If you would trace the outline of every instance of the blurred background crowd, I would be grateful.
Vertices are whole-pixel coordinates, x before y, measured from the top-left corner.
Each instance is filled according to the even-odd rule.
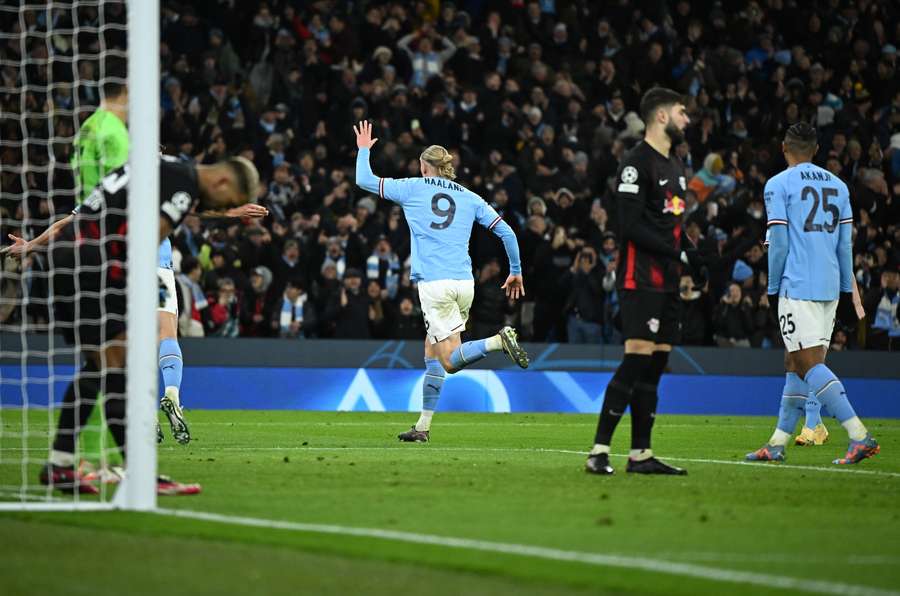
[[[373,170],[382,177],[418,176],[418,155],[427,144],[446,145],[455,155],[458,180],[491,203],[518,235],[525,274],[526,300],[511,304],[499,289],[509,267],[499,240],[477,228],[471,246],[477,291],[467,332],[480,337],[512,323],[528,341],[620,343],[614,272],[618,254],[613,181],[620,157],[642,137],[643,126],[636,113],[641,93],[658,84],[684,92],[693,124],[676,151],[689,169],[685,234],[715,255],[705,273],[681,279],[683,344],[779,348],[780,334],[766,298],[765,211],[762,195],[766,180],[785,167],[779,144],[786,128],[802,119],[818,126],[821,146],[815,161],[849,184],[854,212],[854,270],[868,317],[857,330],[835,329],[831,349],[898,349],[900,338],[897,307],[900,282],[900,89],[897,72],[900,6],[890,1],[669,1],[507,0],[314,2],[227,0],[185,3],[163,1],[161,61],[162,140],[165,152],[204,164],[234,153],[254,160],[263,178],[258,199],[272,214],[262,222],[189,218],[174,236],[181,306],[180,333],[191,336],[420,339],[425,336],[416,293],[409,283],[409,233],[400,208],[355,187],[353,122],[369,118],[380,141],[373,150]],[[0,38],[0,132],[2,233],[39,234],[51,218],[72,209],[71,174],[67,169],[72,133],[99,102],[97,62],[72,56],[124,46],[124,6],[112,2],[56,12],[0,11],[0,26],[16,35]],[[48,320],[41,275],[19,282],[18,264],[6,260],[0,318],[6,329],[26,321],[35,330]],[[66,28],[73,20],[104,29],[104,41],[46,31]],[[26,273],[46,267],[40,253],[23,262]]]

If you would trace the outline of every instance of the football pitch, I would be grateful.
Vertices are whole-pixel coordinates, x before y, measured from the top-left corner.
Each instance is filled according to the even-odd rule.
[[[189,411],[195,442],[176,446],[169,435],[160,449],[160,471],[180,481],[202,483],[201,496],[159,498],[163,513],[5,513],[0,516],[0,594],[63,594],[393,594],[416,591],[431,595],[546,594],[898,594],[900,576],[900,420],[866,420],[883,453],[854,467],[839,468],[829,463],[846,449],[845,431],[830,419],[831,440],[822,447],[789,447],[787,464],[743,464],[743,454],[760,446],[770,435],[775,418],[661,415],[654,433],[654,450],[664,459],[689,470],[687,477],[644,477],[624,474],[630,429],[624,417],[613,445],[615,476],[595,478],[581,468],[595,428],[595,416],[530,414],[437,414],[430,444],[399,444],[395,437],[415,420],[415,414],[297,412],[293,411]],[[2,423],[0,485],[18,483],[23,471],[10,459],[22,445],[20,421],[6,409]],[[36,415],[29,424],[31,457],[42,457],[47,444],[47,422]],[[28,468],[29,482],[36,482],[38,463]]]

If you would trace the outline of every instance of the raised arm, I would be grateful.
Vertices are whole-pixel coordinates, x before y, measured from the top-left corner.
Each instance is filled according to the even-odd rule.
[[[37,237],[29,241],[23,239],[12,234],[8,234],[9,239],[13,241],[13,244],[0,249],[0,254],[7,254],[11,256],[22,258],[29,252],[46,245],[62,231],[74,219],[74,214],[70,214],[54,223],[41,234]]]
[[[416,35],[414,31],[413,33],[408,34],[397,41],[397,46],[403,50],[412,59],[414,56],[414,54],[410,48],[409,45],[412,40]]]
[[[442,65],[444,64],[456,53],[457,49],[456,45],[447,37],[442,37],[442,41],[445,47],[439,54],[439,59]]]
[[[369,160],[370,149],[377,142],[378,138],[372,139],[372,125],[367,121],[363,121],[358,123],[354,128],[358,149],[358,153],[356,161],[356,184],[365,190],[383,196],[379,188],[381,179],[374,175]]]

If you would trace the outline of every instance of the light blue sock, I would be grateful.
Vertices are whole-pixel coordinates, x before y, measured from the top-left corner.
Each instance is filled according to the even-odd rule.
[[[452,366],[457,369],[461,369],[482,359],[486,356],[488,352],[486,339],[481,339],[467,342],[460,345],[457,349],[453,351],[450,357],[450,361]]]
[[[182,380],[183,366],[182,353],[179,345],[177,339],[171,338],[166,338],[161,341],[159,347],[159,367],[162,374],[165,387],[174,387],[179,390]]]
[[[425,376],[423,383],[423,410],[427,410],[432,411],[436,410],[440,394],[445,377],[445,372],[438,359],[425,358],[426,369]]]
[[[805,406],[805,414],[806,416],[804,426],[811,429],[815,429],[818,425],[822,423],[821,414],[822,407],[820,402],[815,398],[814,393],[810,392],[807,398]]]
[[[845,390],[841,382],[825,364],[818,364],[807,372],[805,379],[813,394],[824,407],[842,423],[857,416],[846,396]]]
[[[784,389],[780,406],[777,429],[785,433],[789,434],[793,433],[800,418],[804,411],[804,404],[806,400],[806,396],[809,390],[806,382],[795,373],[790,372],[786,374]]]

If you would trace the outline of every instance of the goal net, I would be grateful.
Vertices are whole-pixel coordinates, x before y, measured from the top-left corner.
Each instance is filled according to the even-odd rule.
[[[27,2],[0,3],[0,246],[5,247],[0,274],[0,509],[102,509],[121,507],[144,509],[155,507],[155,369],[156,231],[145,223],[157,221],[158,1],[90,0]],[[92,189],[82,188],[81,167],[110,171],[123,164],[95,163],[106,157],[81,153],[74,159],[85,123],[115,85],[129,90],[129,112],[143,114],[129,130],[131,140],[128,221],[141,214],[142,225],[109,231],[99,217],[96,238],[44,232],[68,215]],[[118,317],[128,330],[116,340],[127,349],[127,362],[110,362],[103,348],[110,341],[85,342],[85,328],[105,328]],[[128,246],[126,263],[109,254],[106,240],[117,233]],[[121,266],[126,289],[109,286],[109,268]],[[98,262],[83,260],[78,247],[95,242]],[[113,371],[128,384],[120,389],[106,385]],[[114,293],[124,294],[121,309],[107,308]],[[126,436],[123,450],[106,429],[118,429],[119,442]],[[127,470],[121,454],[128,451]],[[96,314],[90,304],[101,305]]]

